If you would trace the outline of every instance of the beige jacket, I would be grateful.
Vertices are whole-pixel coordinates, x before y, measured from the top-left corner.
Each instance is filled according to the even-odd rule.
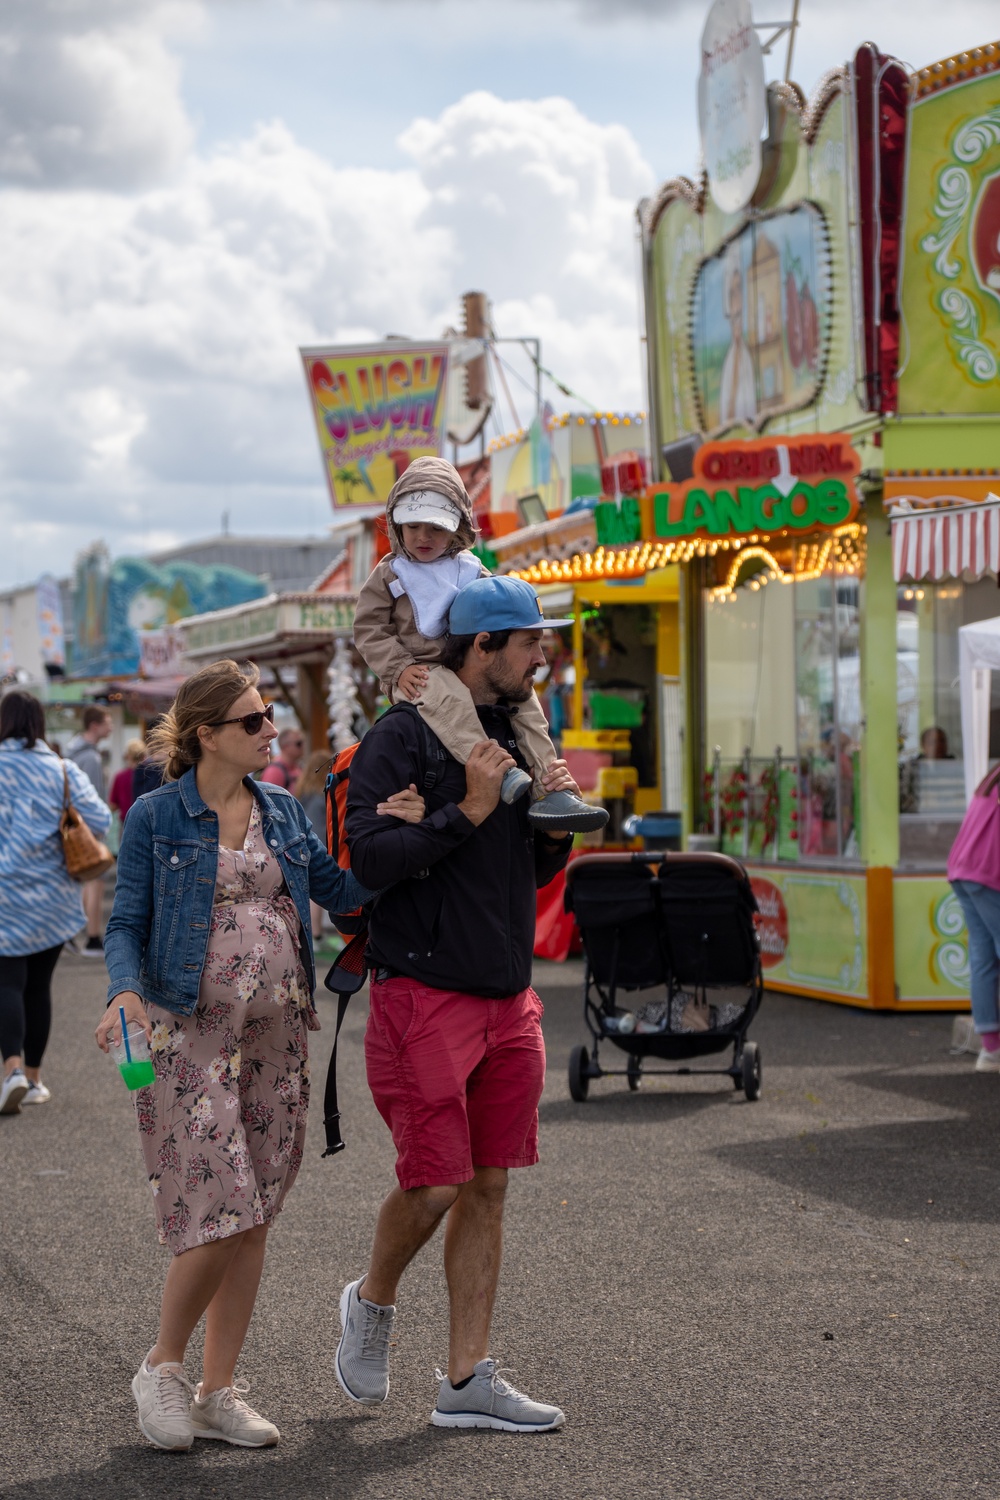
[[[367,665],[378,675],[382,691],[390,697],[401,672],[409,665],[420,663],[430,665],[438,664],[444,637],[430,638],[423,636],[416,627],[412,603],[405,593],[395,598],[389,589],[396,577],[390,555],[378,563],[360,590],[354,621],[354,641]],[[480,564],[480,576],[488,576],[489,570]]]

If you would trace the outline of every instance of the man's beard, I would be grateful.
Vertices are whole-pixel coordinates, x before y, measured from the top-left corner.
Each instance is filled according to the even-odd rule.
[[[487,673],[487,680],[491,691],[495,692],[499,700],[515,704],[527,702],[534,692],[533,678],[516,675],[504,658],[503,652],[497,652],[492,656]]]

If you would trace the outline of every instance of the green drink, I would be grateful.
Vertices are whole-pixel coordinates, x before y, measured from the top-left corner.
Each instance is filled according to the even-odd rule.
[[[155,1084],[155,1071],[143,1025],[134,1022],[126,1027],[124,1011],[120,1006],[119,1011],[123,1032],[122,1043],[114,1042],[109,1051],[129,1091],[134,1091]]]
[[[127,1061],[122,1061],[119,1066],[122,1077],[131,1092],[153,1084],[155,1080],[155,1074],[153,1064],[149,1057],[141,1060]]]

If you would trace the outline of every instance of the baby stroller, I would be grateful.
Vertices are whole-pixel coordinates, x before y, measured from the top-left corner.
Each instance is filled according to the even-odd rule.
[[[760,1049],[745,1037],[762,999],[763,979],[754,915],[758,908],[746,872],[734,859],[715,853],[648,852],[587,855],[574,862],[567,871],[565,903],[579,924],[585,956],[584,1017],[593,1039],[592,1055],[584,1045],[573,1048],[569,1063],[569,1087],[573,1100],[585,1101],[591,1079],[625,1074],[630,1090],[638,1090],[643,1072],[727,1074],[751,1101],[762,1091]],[[625,1069],[603,1067],[599,1060],[599,1045],[607,1040],[627,1055]],[[687,1060],[720,1054],[731,1048],[731,1065],[691,1069]],[[679,1066],[646,1069],[647,1058],[668,1061]],[[632,1008],[620,1004],[624,993]]]

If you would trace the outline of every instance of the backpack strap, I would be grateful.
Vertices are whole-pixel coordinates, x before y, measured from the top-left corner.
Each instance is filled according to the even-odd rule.
[[[361,988],[367,975],[367,965],[365,954],[368,933],[366,926],[363,931],[354,936],[340,954],[325,978],[325,987],[338,997],[338,1011],[334,1039],[324,1090],[324,1127],[327,1147],[322,1154],[324,1158],[338,1153],[346,1147],[341,1135],[337,1085],[337,1052],[339,1035],[351,997]]]

